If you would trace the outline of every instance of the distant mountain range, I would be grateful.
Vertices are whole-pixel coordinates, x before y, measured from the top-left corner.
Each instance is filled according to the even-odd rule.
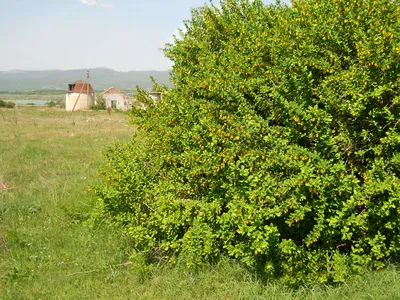
[[[79,69],[77,70],[54,70],[32,71],[18,70],[4,71],[0,71],[0,91],[21,91],[47,89],[58,89],[67,90],[68,84],[80,80],[85,80],[87,69]],[[121,72],[106,68],[97,68],[93,69],[89,69],[90,73],[90,82],[95,90],[103,90],[112,87],[125,90],[133,90],[137,85],[144,89],[148,89],[152,87],[150,76],[153,76],[158,83],[172,86],[169,77],[169,71],[135,71]]]

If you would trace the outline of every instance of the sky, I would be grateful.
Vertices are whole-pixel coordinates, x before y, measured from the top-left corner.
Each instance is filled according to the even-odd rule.
[[[164,55],[160,49],[167,43],[173,41],[173,37],[183,25],[183,20],[190,19],[191,8],[203,6],[208,0],[0,0],[0,71],[16,70],[85,69],[101,67],[111,68],[118,71],[145,70],[166,70],[171,68],[172,64]],[[265,4],[273,0],[264,0]]]

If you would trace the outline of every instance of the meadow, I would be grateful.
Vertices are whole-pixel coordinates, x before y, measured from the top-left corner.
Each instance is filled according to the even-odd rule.
[[[130,140],[137,128],[126,123],[127,114],[98,111],[68,113],[59,108],[37,107],[19,107],[15,109],[0,109],[0,299],[7,299],[400,299],[400,274],[395,264],[385,270],[370,272],[366,276],[349,278],[346,283],[338,286],[313,285],[294,290],[277,283],[269,283],[234,261],[223,259],[216,265],[206,265],[196,270],[188,270],[179,265],[172,267],[160,264],[148,269],[131,263],[129,259],[131,252],[130,243],[121,230],[104,222],[95,227],[90,226],[90,217],[96,207],[96,197],[88,191],[88,187],[99,182],[98,169],[104,164],[101,154],[107,145]]]

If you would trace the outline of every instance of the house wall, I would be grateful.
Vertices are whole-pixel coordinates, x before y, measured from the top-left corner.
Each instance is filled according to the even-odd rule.
[[[116,101],[116,109],[123,110],[127,110],[129,107],[129,100],[124,97],[124,95],[115,93],[113,94],[109,94],[103,95],[106,101],[106,108],[112,108],[112,101]]]
[[[75,109],[73,110],[87,110],[91,107],[90,106],[94,101],[94,94],[90,94],[82,93],[79,98],[78,103],[77,101],[79,94],[80,93],[67,93],[66,96],[66,110],[71,112],[74,106],[75,105]],[[76,102],[76,106],[75,103]]]
[[[150,96],[154,99],[162,99],[162,93],[160,92],[149,92],[149,96]]]

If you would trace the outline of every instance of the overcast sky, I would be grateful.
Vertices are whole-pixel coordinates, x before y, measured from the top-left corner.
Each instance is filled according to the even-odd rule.
[[[102,67],[108,67],[119,71],[140,70],[166,70],[171,68],[171,63],[160,50],[167,42],[172,41],[172,37],[182,25],[182,21],[190,18],[190,8],[201,6],[208,1],[204,0],[0,0],[0,71],[19,69],[27,70],[68,69],[78,69]],[[265,3],[273,1],[265,0]]]

